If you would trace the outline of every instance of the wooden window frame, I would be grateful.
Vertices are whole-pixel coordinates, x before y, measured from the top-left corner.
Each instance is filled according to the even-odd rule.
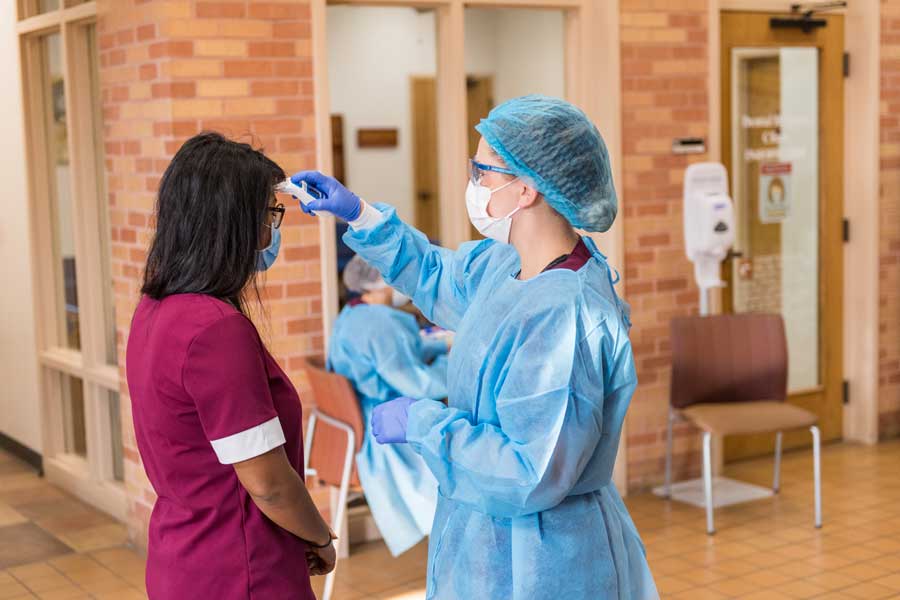
[[[102,211],[107,211],[105,180],[96,137],[98,124],[88,51],[88,28],[96,23],[97,7],[94,1],[68,7],[66,1],[56,10],[19,19],[17,25],[20,47],[32,248],[32,262],[35,281],[35,305],[42,421],[43,462],[47,478],[123,521],[127,515],[127,498],[124,483],[114,479],[109,402],[109,392],[119,393],[122,384],[119,367],[107,361],[106,287],[113,285],[103,277],[103,237],[110,234]],[[51,227],[55,181],[46,175],[55,169],[47,148],[48,123],[46,118],[47,94],[42,51],[43,37],[57,32],[60,36],[67,122],[67,147],[69,159],[73,233],[79,302],[80,351],[66,347],[58,304],[61,277],[54,233]],[[66,453],[60,375],[76,377],[83,382],[87,457]],[[27,2],[33,5],[33,0],[21,0],[18,5],[20,18]]]
[[[317,169],[327,173],[332,171],[331,140],[326,13],[328,4],[363,6],[433,8],[436,15],[436,75],[438,124],[437,128],[440,211],[440,238],[447,247],[453,248],[470,239],[471,230],[463,200],[466,182],[467,136],[464,40],[465,8],[490,8],[555,9],[565,11],[565,92],[567,99],[580,106],[599,127],[607,144],[619,193],[619,218],[609,232],[591,235],[605,251],[611,263],[624,275],[623,196],[621,133],[620,20],[618,0],[430,0],[311,0],[317,151]],[[319,220],[323,323],[326,344],[338,311],[338,291],[334,219],[322,216]],[[626,457],[626,432],[624,426],[613,480],[624,495],[627,488]],[[442,199],[459,199],[456,203]],[[624,280],[618,288],[624,290]]]

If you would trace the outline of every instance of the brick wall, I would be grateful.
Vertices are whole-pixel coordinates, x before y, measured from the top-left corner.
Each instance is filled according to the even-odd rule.
[[[676,156],[671,153],[672,138],[687,136],[708,137],[707,46],[708,27],[705,0],[621,0],[623,187],[626,200],[624,215],[626,279],[625,296],[632,306],[632,333],[639,383],[627,420],[629,487],[639,489],[662,480],[670,364],[669,321],[674,317],[698,312],[699,298],[691,263],[685,258],[682,234],[682,186],[684,169],[691,162],[707,160],[706,155]],[[699,438],[684,426],[676,428],[674,469],[677,477],[688,477],[698,472]]]
[[[879,283],[879,367],[880,435],[884,437],[900,435],[900,5],[894,1],[882,0],[881,39],[881,149],[880,166],[881,183],[879,212],[881,228],[880,234]]]
[[[314,166],[315,149],[309,4],[296,0],[248,0],[212,2],[196,0],[100,0],[98,26],[107,178],[112,244],[112,265],[122,378],[124,382],[124,352],[131,315],[139,298],[140,279],[151,231],[151,218],[159,179],[170,159],[186,138],[203,130],[215,130],[260,146],[288,172]],[[260,327],[274,354],[297,385],[302,385],[298,364],[304,355],[322,353],[322,343],[318,229],[315,221],[292,209],[285,218],[281,255],[275,267],[267,273],[264,292],[269,310],[267,322]],[[127,389],[123,384],[123,422],[125,430],[126,483],[130,500],[130,535],[139,544],[143,544],[154,495],[141,466],[132,431]]]
[[[736,278],[733,284],[735,306],[744,312],[781,313],[782,309],[782,257],[780,253],[767,255],[754,255],[752,265],[752,276],[748,279]]]
[[[99,0],[101,68],[114,278],[120,353],[124,351],[129,321],[138,297],[140,271],[144,263],[156,187],[171,155],[188,136],[206,128],[255,141],[288,171],[314,165],[314,127],[309,6],[297,0],[240,0],[213,2],[194,0]],[[628,200],[623,212],[626,241],[626,297],[632,305],[634,326],[632,334],[640,383],[628,419],[629,487],[641,489],[659,481],[662,475],[670,361],[669,321],[675,316],[697,313],[698,295],[681,237],[681,181],[688,162],[707,160],[705,155],[672,156],[671,140],[677,136],[708,136],[707,12],[705,0],[621,0],[623,122],[623,188]],[[900,116],[900,9],[883,0],[882,89],[880,363],[881,433],[885,435],[900,433]],[[269,274],[265,290],[270,313],[264,330],[273,352],[300,388],[299,360],[322,350],[318,233],[315,222],[294,211],[286,219],[281,258]],[[132,536],[141,542],[154,498],[141,466],[130,427],[129,402],[123,402]],[[698,471],[699,437],[683,425],[676,428],[675,473],[678,478],[694,476]]]

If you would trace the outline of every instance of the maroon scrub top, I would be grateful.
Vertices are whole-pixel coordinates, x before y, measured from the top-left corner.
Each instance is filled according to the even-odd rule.
[[[132,322],[127,351],[127,372],[137,444],[149,479],[158,496],[150,520],[146,584],[150,600],[201,598],[216,600],[316,599],[311,589],[303,541],[269,520],[259,509],[239,481],[231,463],[253,457],[282,444],[292,466],[299,474],[303,467],[300,400],[294,387],[265,347],[252,323],[229,304],[205,295],[174,295],[159,301],[144,297],[138,306]]]
[[[583,239],[579,239],[572,252],[567,255],[563,255],[549,265],[545,270],[546,271],[557,269],[564,269],[577,271],[583,267],[592,257],[591,253]]]

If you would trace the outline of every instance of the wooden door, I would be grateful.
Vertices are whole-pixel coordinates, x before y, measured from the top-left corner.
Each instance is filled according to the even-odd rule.
[[[334,177],[345,186],[350,186],[346,176],[344,136],[344,122],[343,115],[333,114],[331,118],[332,142],[332,172]]]
[[[440,229],[439,210],[437,151],[436,98],[436,86],[434,77],[412,77],[411,82],[411,101],[413,125],[413,161],[415,226],[433,240],[438,238]]]
[[[431,77],[412,77],[411,84],[413,119],[413,164],[415,184],[415,215],[416,227],[432,239],[436,239],[439,232],[439,199],[437,185],[437,153],[435,79]],[[474,157],[480,136],[474,128],[482,118],[486,117],[493,105],[493,78],[489,76],[479,76],[469,75],[467,79],[467,133],[468,155]],[[483,237],[471,226],[470,239],[479,239]]]
[[[724,263],[723,276],[727,284],[722,296],[725,312],[764,312],[781,314],[786,322],[789,359],[789,402],[818,413],[824,441],[839,439],[842,433],[842,319],[843,15],[822,16],[827,26],[805,33],[799,29],[771,28],[769,14],[725,11],[721,17],[721,89],[723,161],[730,174],[736,219],[736,257]],[[731,460],[772,453],[774,435],[726,437],[724,458]],[[785,435],[785,447],[809,446],[810,435],[804,431]]]
[[[467,129],[468,157],[474,157],[481,136],[474,128],[481,120],[486,117],[494,105],[493,92],[493,76],[486,76],[468,75],[466,79],[467,97]],[[470,239],[481,239],[484,237],[470,224]]]

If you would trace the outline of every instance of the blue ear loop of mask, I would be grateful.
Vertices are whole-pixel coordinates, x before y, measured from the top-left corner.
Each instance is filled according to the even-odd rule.
[[[271,231],[271,240],[269,245],[265,248],[258,251],[257,258],[257,271],[265,271],[269,269],[276,260],[279,253],[281,242],[281,233],[279,229],[269,226]]]

